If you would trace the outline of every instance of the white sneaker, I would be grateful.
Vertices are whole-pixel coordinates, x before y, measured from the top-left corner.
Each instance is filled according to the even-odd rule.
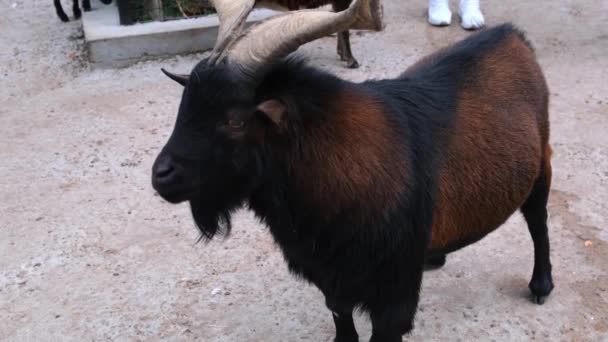
[[[452,13],[449,7],[449,0],[429,0],[428,7],[428,21],[431,25],[438,26],[446,26],[451,24]]]
[[[481,28],[485,25],[485,20],[483,15],[480,9],[479,0],[460,0],[459,13],[461,20],[461,25],[464,29],[471,30],[475,30]]]

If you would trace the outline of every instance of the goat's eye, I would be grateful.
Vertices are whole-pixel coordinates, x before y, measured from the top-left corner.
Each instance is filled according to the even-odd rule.
[[[244,128],[245,124],[245,122],[241,120],[230,119],[229,121],[228,119],[228,125],[231,129],[238,130]]]

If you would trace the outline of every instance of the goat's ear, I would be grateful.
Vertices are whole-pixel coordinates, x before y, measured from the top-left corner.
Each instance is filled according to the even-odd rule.
[[[280,126],[284,119],[286,114],[287,109],[285,104],[278,100],[274,99],[270,99],[261,103],[257,106],[256,110],[264,115],[274,123],[278,126]]]
[[[165,70],[164,68],[161,68],[161,71],[167,76],[171,79],[184,86],[188,83],[189,75],[178,74],[174,74]]]

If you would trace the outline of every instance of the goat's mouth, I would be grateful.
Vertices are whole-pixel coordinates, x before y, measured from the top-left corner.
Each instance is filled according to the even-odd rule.
[[[165,200],[170,203],[175,204],[191,200],[197,197],[199,192],[198,189],[194,189],[189,187],[179,187],[165,188],[154,186],[158,194]]]

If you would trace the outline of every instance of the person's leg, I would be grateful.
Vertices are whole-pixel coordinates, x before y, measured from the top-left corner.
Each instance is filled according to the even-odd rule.
[[[429,0],[428,7],[428,21],[431,25],[438,26],[446,26],[451,24],[452,13],[449,7],[449,0]]]
[[[485,25],[485,20],[480,8],[479,0],[460,0],[459,13],[461,20],[461,25],[464,29],[471,30],[475,30],[481,28]]]

